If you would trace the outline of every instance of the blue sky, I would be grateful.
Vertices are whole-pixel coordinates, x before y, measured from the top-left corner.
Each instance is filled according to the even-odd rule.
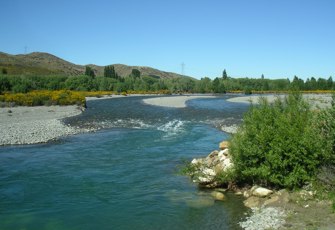
[[[26,46],[27,53],[37,51],[50,53],[77,64],[91,64],[104,65],[120,63],[130,65],[149,66],[171,72],[182,73],[181,63],[185,63],[184,73],[197,78],[221,76],[224,68],[229,75],[235,77],[249,77],[258,78],[263,74],[268,78],[292,78],[296,75],[304,79],[314,76],[327,78],[335,75],[335,1],[331,0],[211,0],[137,0],[0,0],[0,20],[1,24],[0,51],[12,54],[23,54]]]

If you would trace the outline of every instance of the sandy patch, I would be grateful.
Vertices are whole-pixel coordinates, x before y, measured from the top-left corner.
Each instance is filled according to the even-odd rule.
[[[178,108],[182,108],[186,107],[186,103],[188,100],[202,98],[215,98],[215,96],[205,95],[184,95],[182,96],[173,96],[157,97],[145,99],[143,99],[143,102],[150,105],[168,107]]]
[[[107,95],[96,97],[86,97],[86,101],[98,100],[107,99],[113,99],[118,98],[131,97],[148,96],[153,96],[153,94],[136,94],[120,95],[113,94],[111,95]]]

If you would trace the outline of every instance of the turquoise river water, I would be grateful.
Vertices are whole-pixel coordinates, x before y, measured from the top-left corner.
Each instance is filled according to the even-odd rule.
[[[46,144],[0,147],[0,229],[23,229],[27,230],[48,229],[74,229],[78,230],[99,229],[134,229],[138,230],[163,229],[239,229],[238,221],[243,220],[245,211],[241,198],[228,193],[225,201],[214,201],[207,190],[199,189],[189,178],[178,173],[180,166],[196,157],[202,157],[218,147],[219,142],[228,138],[228,134],[219,130],[218,126],[239,123],[243,114],[247,109],[247,105],[226,102],[227,95],[216,98],[208,99],[198,99],[187,101],[187,108],[166,108],[147,105],[142,102],[143,97],[132,97],[89,101],[87,110],[78,116],[64,120],[70,125],[98,129],[98,131],[66,137]]]

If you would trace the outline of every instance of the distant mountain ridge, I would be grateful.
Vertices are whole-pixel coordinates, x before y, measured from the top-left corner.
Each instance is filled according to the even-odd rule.
[[[62,59],[54,55],[47,53],[39,52],[35,52],[27,54],[23,54],[13,55],[2,52],[0,52],[0,70],[4,68],[7,70],[8,74],[24,74],[47,75],[51,74],[68,75],[79,75],[85,73],[85,65],[77,65]],[[149,67],[139,66],[129,66],[121,64],[113,64],[115,70],[119,76],[125,77],[130,75],[132,69],[136,69],[140,71],[142,76],[150,76],[160,78],[166,78],[189,77],[175,73],[163,71]],[[92,64],[88,64],[95,71],[96,75],[103,75],[104,66],[100,66]]]

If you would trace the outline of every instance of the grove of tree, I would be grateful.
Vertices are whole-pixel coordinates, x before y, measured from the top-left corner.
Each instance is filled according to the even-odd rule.
[[[331,76],[327,79],[310,77],[305,81],[295,76],[291,82],[289,79],[266,79],[263,74],[260,78],[234,78],[227,76],[226,70],[223,71],[223,76],[212,79],[205,77],[198,80],[190,77],[168,78],[161,78],[142,75],[139,70],[133,69],[129,76],[119,76],[116,72],[113,65],[105,67],[103,76],[96,76],[94,69],[86,65],[86,70],[84,75],[69,76],[53,75],[11,75],[4,71],[0,74],[0,95],[5,92],[24,93],[35,90],[63,90],[90,91],[112,91],[119,92],[136,91],[155,92],[163,90],[170,93],[214,93],[239,92],[251,93],[258,92],[280,92],[292,90],[292,89],[304,91],[314,90],[334,90],[335,85]]]

